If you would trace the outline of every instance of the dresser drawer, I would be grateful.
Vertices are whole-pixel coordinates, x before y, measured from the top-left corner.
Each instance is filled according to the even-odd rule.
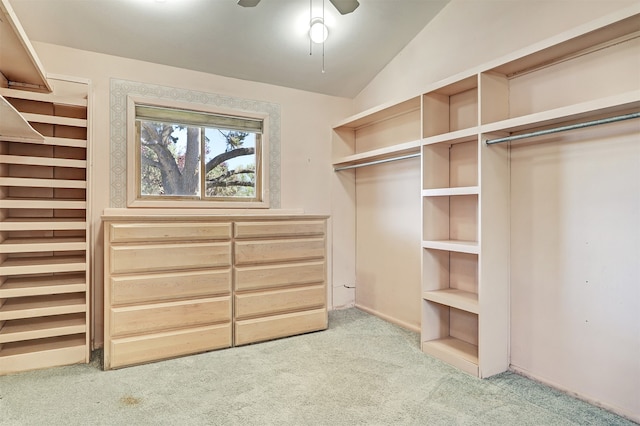
[[[147,333],[174,328],[183,328],[231,321],[231,300],[229,296],[225,297],[179,301],[153,304],[111,308],[111,315],[110,332],[111,336],[118,336]]]
[[[229,295],[231,291],[231,269],[227,268],[222,270],[203,270],[141,275],[119,276],[111,277],[111,305],[117,305],[168,300],[220,295]]]
[[[325,226],[324,221],[312,220],[303,220],[297,221],[290,220],[286,221],[247,222],[238,222],[234,224],[234,238],[254,238],[277,237],[292,237],[321,236],[325,234]]]
[[[266,291],[254,292],[235,295],[235,317],[238,319],[253,317],[261,315],[267,315],[305,309],[320,308],[325,306],[326,292],[324,284],[310,286]]]
[[[177,240],[189,241],[204,240],[229,240],[231,236],[231,223],[203,223],[199,222],[171,223],[150,222],[148,223],[117,223],[109,225],[109,235],[112,243],[128,242],[176,241]]]
[[[231,323],[223,324],[183,330],[173,330],[166,332],[140,336],[112,339],[110,343],[110,353],[109,358],[105,358],[105,369],[115,368],[191,354],[217,349],[231,347]]]
[[[115,274],[122,273],[149,272],[168,270],[181,270],[197,268],[207,268],[231,266],[231,247],[229,242],[221,242],[219,243],[198,243],[141,245],[111,246],[110,250],[111,268],[111,273]]]
[[[235,290],[240,291],[275,288],[278,287],[325,282],[326,265],[325,261],[312,262],[278,265],[264,265],[253,267],[239,267],[234,269],[234,274]]]
[[[322,330],[326,329],[328,324],[327,316],[327,312],[325,308],[313,310],[246,320],[239,320],[235,322],[235,346],[246,344],[294,335],[308,332]]]
[[[317,259],[324,259],[325,251],[325,243],[324,238],[310,238],[306,239],[276,240],[248,241],[239,241],[235,242],[235,265],[244,265],[276,262],[299,261]]]

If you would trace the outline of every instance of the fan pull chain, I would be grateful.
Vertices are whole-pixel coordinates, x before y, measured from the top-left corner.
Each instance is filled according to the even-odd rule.
[[[309,8],[309,20],[310,24],[313,18],[312,7],[312,1],[314,0],[309,0],[310,5]],[[312,41],[310,36],[309,38],[309,51],[310,57],[312,54]]]
[[[324,75],[325,71],[325,40],[323,40],[322,45],[322,72]],[[322,28],[326,28],[325,13],[325,0],[322,0],[322,22],[324,27]]]

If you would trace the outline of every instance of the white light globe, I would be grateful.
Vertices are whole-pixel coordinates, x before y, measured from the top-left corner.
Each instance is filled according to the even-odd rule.
[[[316,19],[312,20],[311,26],[309,31],[309,35],[312,41],[317,44],[324,43],[328,36],[328,28],[324,24],[321,18]]]

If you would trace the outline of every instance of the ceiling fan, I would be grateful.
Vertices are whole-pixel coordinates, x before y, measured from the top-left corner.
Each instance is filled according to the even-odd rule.
[[[359,0],[329,0],[334,6],[338,11],[342,15],[348,14],[354,11],[359,5]],[[255,7],[261,0],[238,0],[238,5],[245,7]]]

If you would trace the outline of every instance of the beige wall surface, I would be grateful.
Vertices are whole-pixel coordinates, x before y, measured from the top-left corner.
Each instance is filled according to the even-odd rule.
[[[518,370],[569,391],[577,393],[640,421],[640,218],[640,120],[629,121],[539,138],[533,143],[522,143],[512,146],[511,167],[511,365]]]
[[[330,127],[351,112],[352,100],[328,96],[259,83],[229,78],[144,62],[35,42],[34,46],[48,73],[91,80],[92,92],[91,125],[92,130],[91,145],[92,154],[91,183],[92,187],[91,202],[93,235],[94,289],[95,340],[99,345],[102,341],[102,266],[103,262],[101,218],[104,209],[109,207],[110,149],[110,79],[118,79],[203,92],[279,104],[281,116],[281,209],[300,209],[309,214],[331,214],[331,188],[329,184],[333,172],[330,166],[331,158]],[[331,247],[330,232],[328,245]]]
[[[359,307],[415,331],[420,331],[421,305],[421,278],[420,255],[421,233],[420,160],[415,158],[357,169],[356,197],[357,201],[356,216],[356,273],[355,304]]]

